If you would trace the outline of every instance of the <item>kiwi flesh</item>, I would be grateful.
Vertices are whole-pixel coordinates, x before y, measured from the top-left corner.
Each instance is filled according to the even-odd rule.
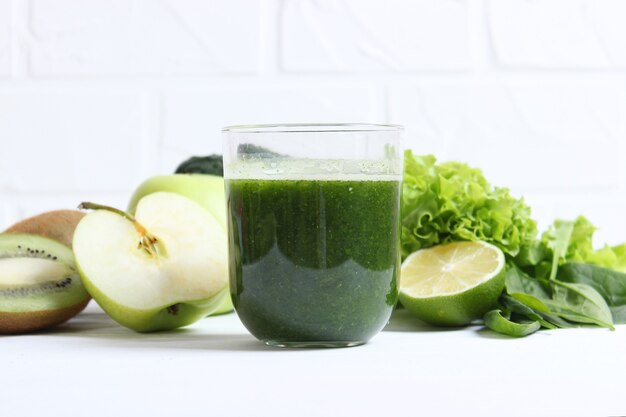
[[[89,296],[81,282],[71,249],[62,243],[45,237],[28,234],[5,233],[0,235],[0,333],[23,333],[44,329],[64,322],[82,310],[89,301]]]

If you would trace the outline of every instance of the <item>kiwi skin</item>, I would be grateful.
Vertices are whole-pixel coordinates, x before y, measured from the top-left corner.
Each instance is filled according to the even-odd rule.
[[[74,231],[78,223],[86,214],[75,210],[56,210],[43,213],[23,220],[8,228],[4,233],[19,233],[40,235],[60,242],[71,248]]]
[[[90,300],[89,298],[78,304],[60,309],[28,312],[12,313],[4,312],[0,314],[0,334],[18,334],[35,332],[55,326],[65,322],[79,313],[84,309]]]

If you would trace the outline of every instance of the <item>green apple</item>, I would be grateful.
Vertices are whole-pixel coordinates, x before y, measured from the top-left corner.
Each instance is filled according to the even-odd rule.
[[[165,191],[180,194],[193,200],[210,211],[223,227],[226,230],[226,205],[224,183],[223,178],[218,176],[203,174],[172,174],[152,177],[143,182],[136,190],[131,198],[128,209],[131,214],[135,212],[136,206],[140,199],[147,195],[157,192]]]
[[[107,314],[119,323],[136,331],[145,332],[177,328],[194,322],[219,308],[228,293],[228,268],[227,237],[224,227],[204,208],[192,200],[174,193],[156,192],[139,200],[134,216],[118,210],[84,202],[82,208],[97,209],[83,218],[78,225],[74,234],[73,247],[78,269],[86,289]]]
[[[138,201],[145,196],[157,192],[165,191],[179,194],[187,197],[195,201],[210,211],[223,227],[225,231],[227,227],[226,202],[223,178],[215,175],[201,174],[172,174],[152,177],[143,182],[136,190],[131,198],[128,209],[131,214],[135,212]],[[226,296],[223,304],[212,314],[222,314],[234,310],[230,296]]]

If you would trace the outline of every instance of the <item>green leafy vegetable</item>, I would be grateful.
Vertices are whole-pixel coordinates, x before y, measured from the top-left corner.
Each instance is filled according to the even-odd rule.
[[[622,272],[626,273],[626,243],[612,247],[606,245],[602,248],[587,255],[584,259],[587,262]],[[579,260],[576,258],[570,258],[574,261]]]
[[[596,229],[584,216],[579,216],[575,222],[571,240],[569,244],[565,258],[569,261],[576,262],[590,263],[622,272],[626,272],[626,243],[615,247],[610,247],[606,245],[598,250],[594,250],[592,241],[593,235]]]
[[[558,259],[559,263],[568,262],[590,263],[626,273],[626,243],[613,247],[605,246],[598,250],[593,250],[593,235],[596,229],[584,216],[580,216],[573,222],[568,221],[556,220],[552,226],[542,235],[541,239],[532,243],[524,248],[515,259],[516,265],[523,268],[534,276],[547,278],[547,269],[551,273],[556,266],[554,259]]]
[[[522,303],[535,311],[546,313],[551,313],[550,309],[541,301],[551,298],[549,287],[544,286],[542,281],[532,278],[525,274],[513,265],[509,265],[505,279],[505,291],[514,299]]]
[[[489,328],[499,333],[514,337],[523,337],[532,334],[541,328],[541,324],[537,321],[527,322],[522,322],[518,323],[504,317],[501,310],[497,309],[489,311],[485,314],[484,319],[485,325]]]
[[[206,156],[194,156],[182,162],[177,168],[175,174],[206,174],[224,177],[223,155],[213,154]],[[237,151],[238,155],[245,157],[259,158],[275,157],[288,157],[266,148],[252,144],[245,143],[239,145]]]
[[[506,188],[492,187],[487,181],[480,170],[459,162],[446,162],[437,164],[433,155],[417,156],[406,150],[402,203],[402,254],[404,258],[416,250],[447,242],[463,240],[484,241],[494,244],[510,256],[517,256],[523,247],[531,245],[537,235],[536,222],[530,218],[530,209],[522,199],[513,198]]]
[[[574,327],[571,323],[561,318],[545,304],[544,300],[550,300],[552,296],[551,292],[550,283],[546,280],[538,280],[527,275],[513,265],[509,265],[505,281],[505,292],[510,295],[503,294],[501,298],[501,303],[510,308],[513,303],[517,302],[517,312],[532,320],[539,321],[538,316],[542,318],[545,322],[541,322],[543,327],[550,328],[558,327],[561,328]],[[519,305],[523,305],[527,308],[523,310]]]
[[[183,162],[179,165],[175,172],[177,174],[189,174],[196,173],[214,175],[223,177],[223,160],[221,155],[214,154],[207,156],[194,156]]]
[[[565,259],[574,228],[574,223],[572,222],[557,220],[551,230],[547,234],[548,238],[547,245],[553,252],[549,280],[552,281],[556,278],[557,270],[560,262]]]
[[[614,322],[618,324],[626,324],[626,274],[609,269],[590,264],[576,263],[567,263],[559,268],[558,279],[563,282],[585,284],[595,289],[602,297],[606,302],[610,309]]]
[[[614,329],[611,312],[606,302],[598,292],[590,286],[585,284],[571,283],[564,283],[555,280],[551,282],[554,286],[553,297],[549,300],[544,300],[544,302],[551,310],[554,314],[570,321],[581,323],[592,323],[602,327]]]
[[[613,329],[613,320],[610,309],[601,294],[591,286],[583,283],[568,283],[557,280],[551,280],[532,278],[523,272],[513,264],[509,264],[505,281],[505,290],[508,295],[503,295],[500,299],[500,304],[508,311],[514,313],[516,321],[537,322],[544,328],[573,327],[572,323],[585,324],[592,324]]]
[[[237,150],[237,155],[243,159],[263,159],[274,158],[286,159],[290,158],[290,156],[283,154],[278,153],[268,148],[249,143],[243,143],[238,145]]]
[[[501,305],[510,312],[513,317],[524,317],[530,320],[539,322],[541,326],[550,329],[554,329],[560,327],[571,327],[571,325],[566,325],[564,326],[560,318],[556,319],[560,323],[556,324],[553,316],[547,316],[546,320],[546,313],[537,312],[525,304],[505,294],[503,294],[500,298]]]
[[[491,311],[484,318],[486,325],[496,331],[513,336],[523,336],[543,328],[553,329],[592,324],[613,329],[613,323],[626,323],[626,244],[594,250],[592,239],[596,228],[582,215],[574,221],[557,220],[538,238],[535,220],[530,217],[530,209],[523,200],[512,197],[507,188],[492,187],[480,171],[460,162],[438,163],[433,155],[415,156],[408,150],[405,154],[405,169],[401,207],[402,215],[402,258],[422,248],[459,240],[486,241],[499,247],[507,256],[506,288],[499,300],[499,308]]]

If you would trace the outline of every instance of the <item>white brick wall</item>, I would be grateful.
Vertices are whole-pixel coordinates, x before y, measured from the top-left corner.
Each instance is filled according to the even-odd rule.
[[[495,54],[497,61],[508,66],[547,68],[626,68],[626,27],[623,23],[626,16],[626,2],[619,0],[550,0],[532,1],[510,0],[490,0],[488,10]]]
[[[282,59],[286,69],[305,71],[351,71],[355,72],[391,70],[395,71],[465,69],[470,66],[470,55],[468,37],[467,3],[463,1],[445,0],[345,0],[298,1],[284,1],[281,17],[282,43]]]
[[[4,138],[0,157],[0,187],[10,191],[52,193],[95,189],[105,191],[126,189],[128,182],[136,182],[142,178],[141,142],[142,138],[141,103],[136,94],[124,93],[29,93],[0,94],[0,137]]]
[[[23,216],[59,207],[72,207],[87,199],[123,206],[135,186],[149,175],[171,172],[187,156],[221,151],[220,127],[240,123],[349,121],[405,123],[407,145],[419,153],[433,152],[441,159],[460,159],[481,167],[495,184],[510,186],[517,195],[525,195],[543,225],[555,217],[571,217],[583,212],[601,228],[598,239],[612,243],[626,241],[626,24],[626,1],[620,0],[137,0],[0,0],[0,230]]]
[[[489,177],[520,191],[546,191],[563,189],[582,191],[592,188],[614,188],[620,185],[620,155],[615,152],[625,135],[621,115],[626,111],[624,86],[621,82],[583,81],[577,80],[571,83],[521,82],[431,82],[413,87],[405,84],[391,89],[390,113],[391,121],[406,124],[408,139],[419,152],[423,141],[425,151],[434,153],[445,159],[465,160],[483,169]]]
[[[196,0],[138,0],[133,2],[126,0],[33,0],[30,23],[32,30],[30,67],[33,74],[40,76],[162,74],[253,73],[257,69],[259,18],[259,4],[253,0],[206,1]]]
[[[11,0],[0,0],[0,78],[8,76],[10,74],[11,64],[10,60],[11,42],[11,19],[12,15]]]

